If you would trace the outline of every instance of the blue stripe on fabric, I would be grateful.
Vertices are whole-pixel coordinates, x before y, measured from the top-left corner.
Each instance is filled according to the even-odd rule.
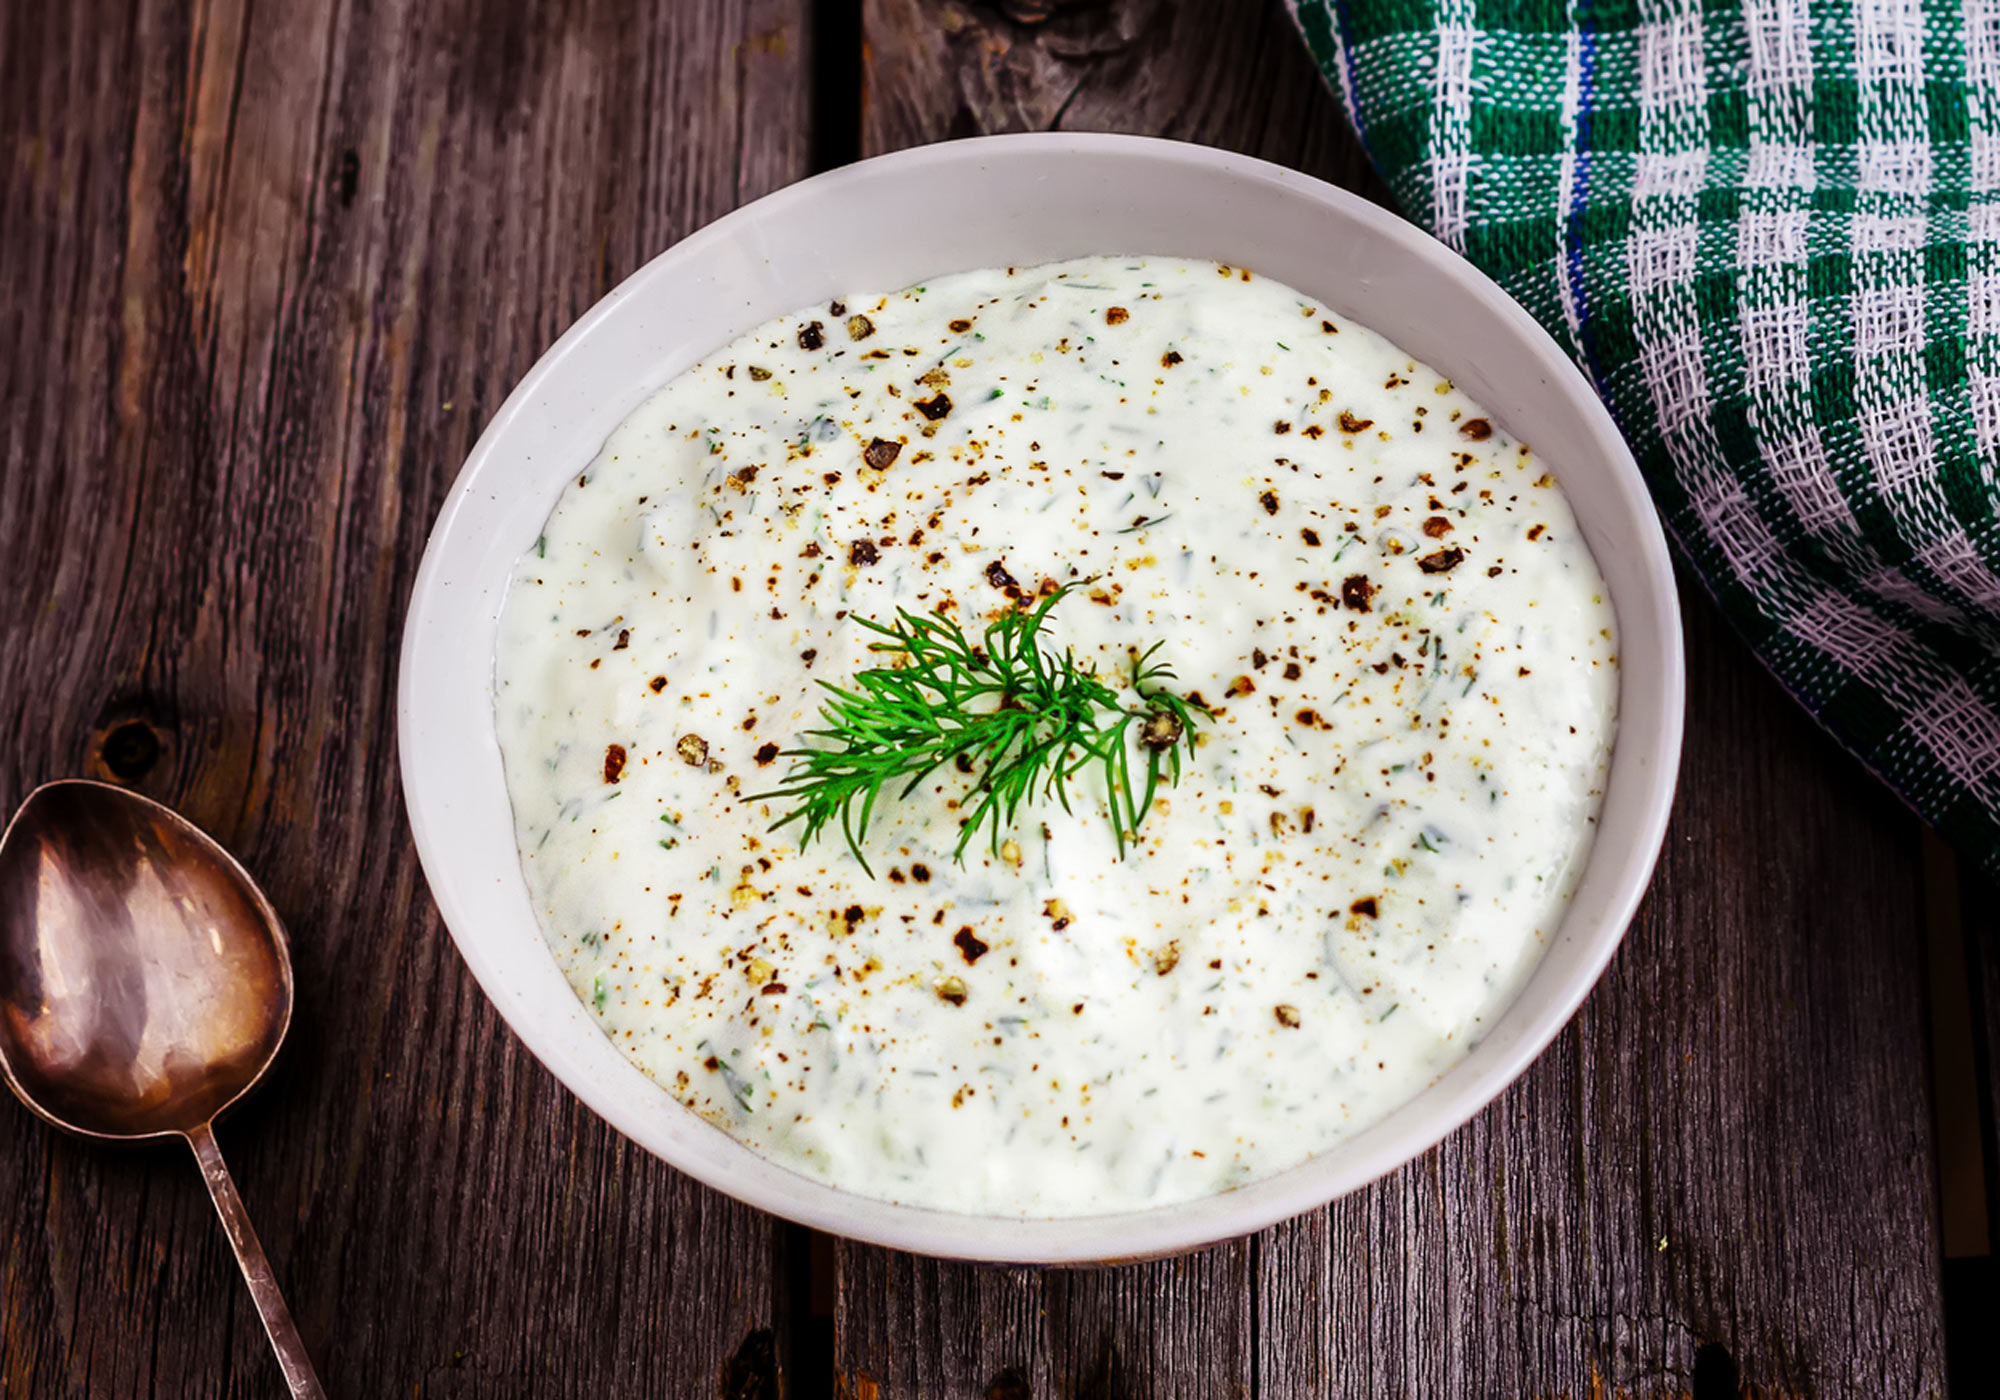
[[[1566,213],[1566,261],[1572,301],[1575,308],[1577,350],[1584,362],[1584,368],[1601,395],[1606,381],[1585,333],[1591,314],[1584,280],[1582,219],[1588,196],[1590,169],[1590,122],[1594,90],[1595,32],[1579,23],[1579,77],[1575,127],[1576,161],[1570,208]]]
[[[1375,158],[1361,112],[1361,98],[1352,44],[1353,21],[1349,0],[1326,0],[1324,7],[1337,14],[1338,58],[1344,76],[1346,91],[1352,97],[1347,109],[1356,138],[1371,165],[1386,176],[1387,168]]]

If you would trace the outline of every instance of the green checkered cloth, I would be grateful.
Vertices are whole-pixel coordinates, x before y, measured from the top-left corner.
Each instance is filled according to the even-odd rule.
[[[1492,276],[1558,339],[1607,401],[1687,559],[1748,643],[1822,724],[1991,876],[2000,877],[2000,326],[2000,0],[1640,0],[1291,0],[1310,47],[1404,211]]]

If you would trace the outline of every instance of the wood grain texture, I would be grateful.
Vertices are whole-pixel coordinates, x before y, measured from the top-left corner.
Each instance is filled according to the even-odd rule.
[[[1331,1208],[1186,1260],[1101,1271],[992,1271],[842,1245],[835,1348],[841,1387],[856,1397],[1076,1395],[1724,1396],[1738,1393],[1866,1397],[1941,1393],[1943,1370],[1916,824],[1818,733],[1695,597],[1689,597],[1691,707],[1680,802],[1654,889],[1606,980],[1539,1064],[1489,1111],[1410,1167]],[[865,141],[870,153],[947,136],[1051,126],[1159,133],[1261,154],[1379,194],[1278,7],[1203,0],[1014,1],[868,0]]]
[[[402,610],[431,517],[478,429],[543,347],[614,282],[688,229],[804,172],[803,6],[791,0],[552,4],[348,0],[330,3],[105,3],[0,7],[0,136],[4,136],[0,528],[10,559],[0,578],[0,801],[60,773],[117,775],[178,806],[242,856],[290,923],[301,993],[293,1040],[270,1085],[220,1133],[251,1211],[332,1394],[412,1396],[774,1393],[780,1235],[772,1221],[682,1180],[581,1110],[508,1034],[455,955],[422,889],[395,782],[393,659]],[[0,1162],[0,1388],[10,1398],[267,1396],[281,1384],[190,1160],[169,1149],[114,1153],[60,1138],[7,1102]]]
[[[1272,159],[1386,202],[1388,197],[1315,70],[1292,23],[1272,0],[1012,0],[997,4],[957,0],[864,0],[864,154],[872,154],[942,139],[1025,130],[1119,131],[1198,141]]]

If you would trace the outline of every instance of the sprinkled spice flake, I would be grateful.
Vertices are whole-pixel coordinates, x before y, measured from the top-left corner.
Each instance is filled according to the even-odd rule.
[[[967,965],[975,965],[990,949],[990,945],[978,938],[969,925],[960,929],[953,937],[953,941]]]
[[[558,965],[615,1044],[692,1110],[776,1160],[851,1190],[949,1209],[1058,1216],[1185,1200],[1279,1171],[1390,1112],[1477,1041],[1533,967],[1584,853],[1614,729],[1616,630],[1597,575],[1549,469],[1440,375],[1290,289],[1235,266],[1124,257],[966,274],[900,293],[852,295],[761,326],[666,387],[579,469],[508,593],[496,663],[499,729],[525,875]],[[905,617],[957,627],[968,667],[1039,611],[1030,665],[1102,686],[1123,721],[1123,784],[1099,756],[1027,763],[1043,777],[994,824],[992,764],[890,729],[865,705],[845,733],[915,757],[802,848],[780,798],[827,705],[921,659],[872,649]],[[1171,706],[1146,705],[1133,669],[1158,664]],[[964,719],[1024,702],[997,691],[965,702]],[[1031,747],[1053,734],[1011,717]]]

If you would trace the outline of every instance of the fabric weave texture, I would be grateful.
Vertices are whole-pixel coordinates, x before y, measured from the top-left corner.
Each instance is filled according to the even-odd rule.
[[[1571,0],[1291,0],[1310,48],[1404,212],[1487,272],[1555,335],[1609,404],[1685,557],[1755,652],[1826,728],[1987,873],[2000,878],[2000,286],[2000,0]]]

